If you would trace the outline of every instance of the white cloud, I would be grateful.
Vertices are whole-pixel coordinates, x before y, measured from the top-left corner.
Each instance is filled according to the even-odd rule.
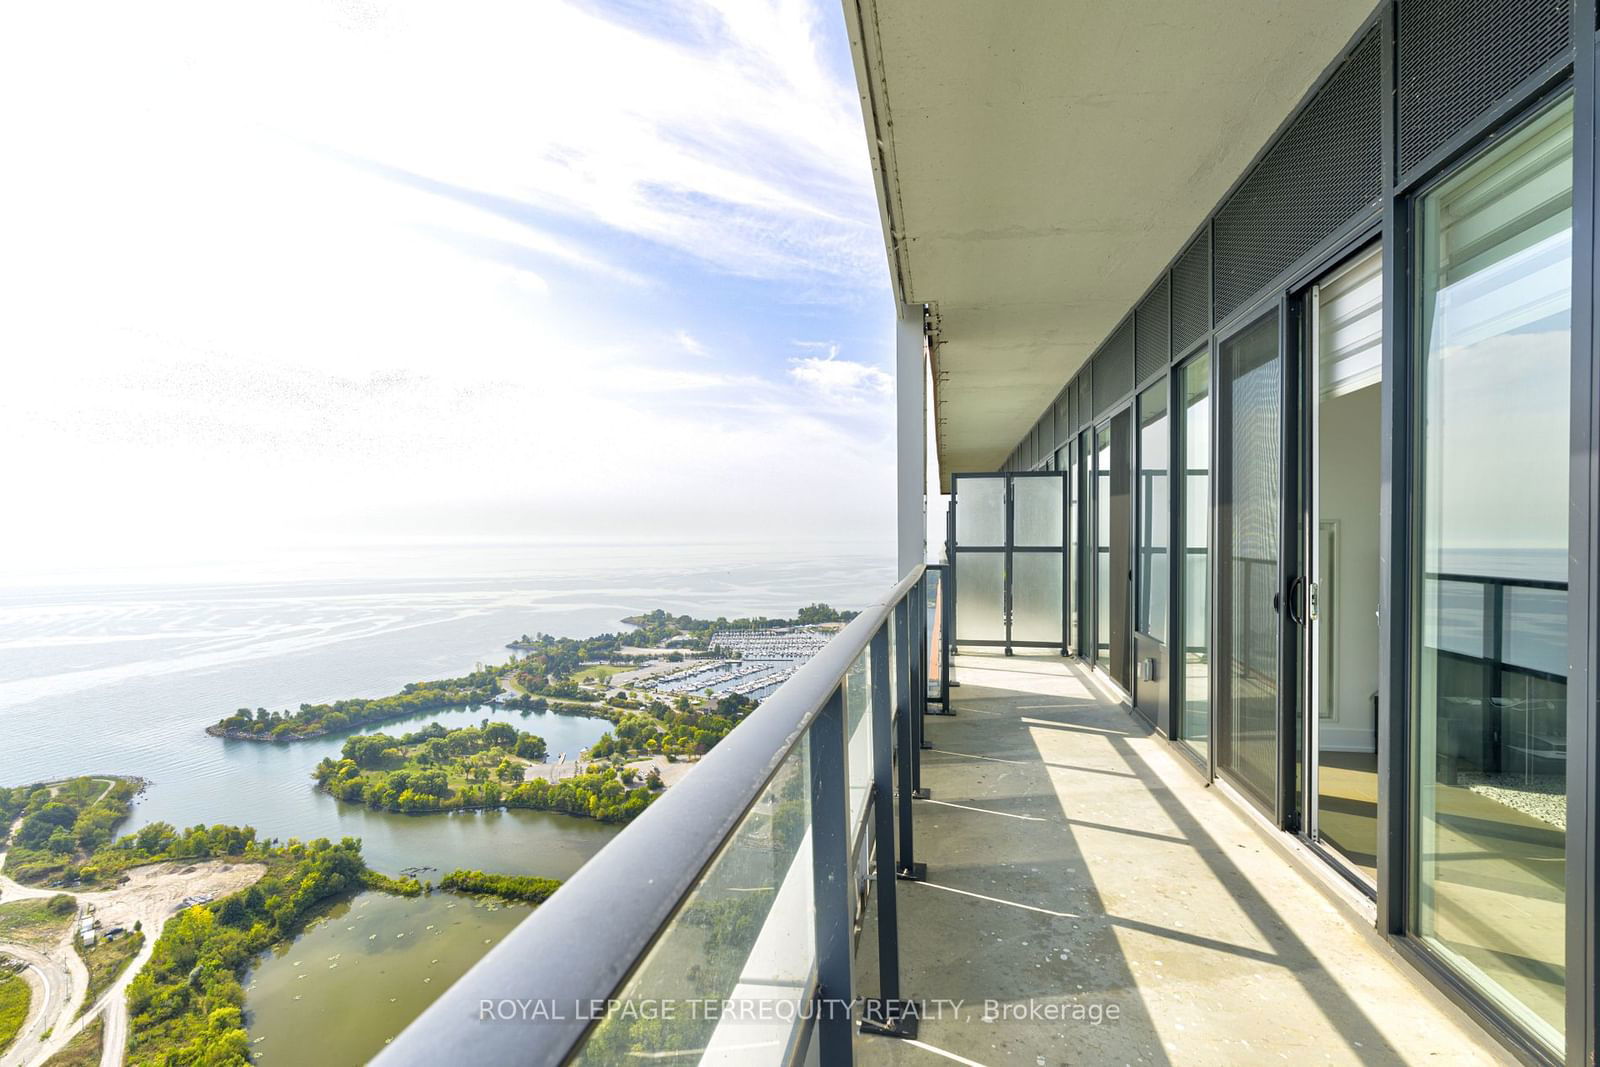
[[[683,314],[684,261],[768,282],[776,300],[815,299],[822,330],[842,306],[883,305],[885,354],[891,335],[881,246],[855,92],[821,53],[820,19],[839,17],[829,0],[682,0],[646,11],[673,39],[563,2],[430,4],[419,0],[337,5],[295,0],[251,7],[182,0],[133,5],[93,0],[86,6],[10,5],[0,12],[0,95],[28,105],[0,109],[8,166],[0,170],[1,318],[0,454],[29,457],[7,472],[11,491],[42,519],[0,531],[0,559],[123,557],[386,532],[715,529],[736,534],[882,523],[890,508],[885,373],[816,348],[789,366],[743,331]],[[761,318],[758,300],[744,306],[695,310],[706,316]],[[733,486],[740,497],[714,506],[705,494]],[[817,411],[819,395],[849,410]]]
[[[860,403],[892,395],[894,388],[894,378],[877,367],[860,362],[838,359],[830,355],[826,357],[805,356],[792,358],[790,362],[790,374],[794,380],[810,387],[832,401]]]
[[[674,336],[675,342],[686,352],[697,357],[708,357],[710,353],[703,344],[685,330],[678,330]]]

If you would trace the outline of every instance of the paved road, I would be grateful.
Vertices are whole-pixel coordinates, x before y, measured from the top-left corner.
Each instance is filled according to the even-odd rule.
[[[18,1067],[42,1062],[47,1058],[45,1034],[71,1015],[87,992],[88,971],[70,942],[74,930],[69,926],[61,942],[48,952],[18,944],[0,943],[0,953],[23,961],[27,966],[24,976],[35,992],[28,1019],[0,1062],[0,1067]],[[0,874],[0,902],[55,896],[58,891],[25,887]],[[0,851],[0,871],[4,865],[6,853]]]
[[[23,886],[0,874],[0,902],[9,902],[19,900],[55,896],[60,890],[42,889]],[[0,868],[3,868],[5,853],[0,851]]]
[[[20,944],[0,943],[0,954],[20,960],[27,965],[23,975],[34,991],[27,1021],[0,1061],[0,1067],[17,1067],[41,1063],[61,1047],[98,1013],[92,1010],[63,1032],[55,1032],[63,1020],[70,1020],[88,992],[88,971],[72,944],[73,926],[69,926],[61,941],[47,952]],[[103,1046],[102,1067],[121,1067],[127,1024],[124,995],[126,986],[153,948],[153,936],[139,957],[102,1000],[102,1005],[115,1004],[117,1010],[107,1014],[107,1038],[116,1032],[116,1044],[108,1040]],[[54,896],[59,890],[25,887],[0,873],[0,903]],[[101,798],[115,785],[113,780],[96,779],[107,783]],[[0,872],[4,867],[6,852],[0,850]],[[21,823],[20,819],[9,828],[13,834]]]
[[[23,961],[28,966],[24,975],[34,989],[35,1003],[31,1004],[28,1018],[15,1041],[0,1060],[0,1067],[35,1063],[44,1060],[45,1034],[64,1017],[68,1017],[75,1004],[81,1000],[87,988],[87,972],[79,961],[76,970],[69,964],[78,958],[68,945],[64,955],[59,948],[50,954],[20,944],[0,943],[0,953]]]

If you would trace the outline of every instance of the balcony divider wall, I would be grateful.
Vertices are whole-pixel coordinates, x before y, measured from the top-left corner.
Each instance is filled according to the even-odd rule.
[[[1210,777],[1226,740],[1218,731],[1220,675],[1235,667],[1217,637],[1235,624],[1218,579],[1226,510],[1216,485],[1234,457],[1219,424],[1226,401],[1219,342],[1242,332],[1267,306],[1279,309],[1283,413],[1278,425],[1283,561],[1275,576],[1266,640],[1279,661],[1277,697],[1257,709],[1274,728],[1277,750],[1265,809],[1287,833],[1300,831],[1305,730],[1295,727],[1305,695],[1297,663],[1307,602],[1303,531],[1308,495],[1298,455],[1300,375],[1311,374],[1300,301],[1320,277],[1375,240],[1382,248],[1378,607],[1376,924],[1405,959],[1522,1060],[1593,1064],[1596,1054],[1595,916],[1596,700],[1600,593],[1595,511],[1600,495],[1600,386],[1594,308],[1597,191],[1596,164],[1597,0],[1485,0],[1468,19],[1450,0],[1387,0],[1373,13],[1202,224],[1027,431],[1004,469],[1026,469],[1046,461],[1037,445],[1048,421],[1053,465],[1066,470],[1077,456],[1075,570],[1083,579],[1067,592],[1079,617],[1074,649],[1097,673],[1109,665],[1103,588],[1120,597],[1121,586],[1100,573],[1103,562],[1099,429],[1165,375],[1172,463],[1168,584],[1170,656],[1164,708],[1153,721]],[[1549,832],[1561,838],[1563,871],[1549,888],[1564,898],[1559,954],[1535,963],[1558,969],[1561,1002],[1530,1024],[1523,1000],[1534,993],[1496,987],[1492,966],[1449,958],[1418,925],[1420,779],[1432,780],[1435,769],[1417,765],[1423,737],[1417,655],[1436,635],[1424,613],[1417,553],[1423,530],[1419,483],[1428,415],[1425,367],[1430,339],[1416,319],[1426,197],[1518,137],[1528,123],[1570,95],[1570,268],[1568,318],[1569,419],[1564,581],[1489,582],[1481,596],[1484,635],[1528,644],[1538,626],[1546,660],[1564,647],[1565,711],[1549,685],[1518,706],[1503,685],[1494,689],[1496,716],[1558,716],[1565,723],[1496,728],[1551,741],[1486,772],[1463,770],[1461,803],[1490,803],[1499,780],[1518,767],[1549,780],[1563,766],[1566,816]],[[1193,419],[1211,423],[1205,474],[1191,471]],[[1199,694],[1186,661],[1206,660]],[[1190,554],[1204,559],[1204,582],[1189,571]],[[1191,508],[1194,493],[1212,498],[1198,517]],[[1517,680],[1536,676],[1511,663]]]

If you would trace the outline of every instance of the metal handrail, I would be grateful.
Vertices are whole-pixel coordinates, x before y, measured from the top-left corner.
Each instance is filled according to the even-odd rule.
[[[1449,572],[1424,572],[1423,579],[1464,584],[1496,585],[1508,587],[1558,591],[1567,591],[1569,587],[1567,581]]]
[[[658,799],[416,1019],[373,1061],[385,1067],[453,1062],[468,1051],[475,1064],[561,1064],[578,1049],[599,1016],[570,1010],[573,1005],[605,1002],[621,990],[812,725],[838,697],[847,672],[889,622],[897,606],[921,586],[926,567],[918,565],[884,599],[871,604],[701,759],[695,770]],[[482,1018],[481,1004],[508,1000],[569,1007],[527,1026]]]

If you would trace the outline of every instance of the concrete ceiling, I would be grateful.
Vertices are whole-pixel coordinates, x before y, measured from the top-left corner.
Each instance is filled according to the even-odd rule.
[[[936,396],[941,472],[993,470],[1196,229],[1371,13],[1374,0],[1334,0],[1287,4],[1279,0],[845,0],[897,297],[904,303],[933,305],[938,331]]]

